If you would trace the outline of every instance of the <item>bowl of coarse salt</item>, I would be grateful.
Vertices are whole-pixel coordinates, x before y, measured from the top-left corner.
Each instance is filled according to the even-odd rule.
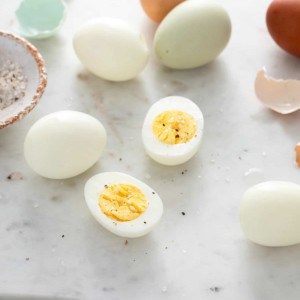
[[[11,33],[0,31],[0,129],[5,127],[21,119],[31,111],[36,106],[44,91],[47,83],[47,75],[43,58],[36,48],[26,40]]]

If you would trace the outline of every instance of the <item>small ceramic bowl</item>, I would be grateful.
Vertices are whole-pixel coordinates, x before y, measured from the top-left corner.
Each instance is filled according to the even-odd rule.
[[[37,104],[43,93],[47,83],[47,74],[45,69],[44,60],[36,48],[26,40],[11,33],[0,31],[0,68],[7,60],[21,67],[26,79],[26,83],[25,96],[4,109],[0,110],[0,129],[9,125],[21,119],[31,111]]]
[[[42,39],[47,38],[54,35],[62,25],[66,15],[66,5],[63,0],[22,0],[16,12],[16,16],[19,24],[19,34],[26,38],[38,39]]]

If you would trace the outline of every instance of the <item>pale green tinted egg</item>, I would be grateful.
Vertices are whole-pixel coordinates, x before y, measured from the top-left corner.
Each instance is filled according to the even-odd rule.
[[[210,62],[216,58],[222,51],[228,43],[231,33],[231,24],[229,16],[222,6],[208,2],[199,0],[195,1],[186,1],[174,8],[165,18],[159,26],[155,34],[154,43],[155,50],[157,57],[162,64],[171,68],[178,69],[188,69],[198,67]]]
[[[49,37],[55,34],[62,24],[66,13],[66,6],[63,0],[23,0],[18,8],[16,12],[16,16],[19,24],[19,30],[21,35],[27,38],[33,38],[40,39]]]

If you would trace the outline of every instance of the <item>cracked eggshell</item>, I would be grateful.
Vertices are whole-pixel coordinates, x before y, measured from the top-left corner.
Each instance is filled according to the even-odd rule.
[[[41,39],[48,38],[52,36],[59,30],[63,23],[65,19],[67,10],[67,6],[63,0],[22,0],[16,12],[17,20],[19,24],[19,29],[20,33],[23,37],[35,39]]]
[[[189,69],[199,67],[213,61],[223,50],[226,46],[230,38],[231,32],[231,23],[229,15],[223,7],[214,3],[203,1],[186,1],[175,7],[164,19],[159,26],[155,34],[154,41],[155,52],[158,59],[162,64],[168,67],[176,69]]]
[[[265,69],[263,67],[257,74],[255,82],[255,91],[258,98],[265,106],[279,113],[284,114],[288,114],[297,111],[300,107],[300,80],[296,80],[288,79],[290,80],[275,79],[266,75]]]

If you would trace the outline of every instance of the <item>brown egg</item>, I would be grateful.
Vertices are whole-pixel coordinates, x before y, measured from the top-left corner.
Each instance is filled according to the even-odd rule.
[[[300,56],[300,0],[274,0],[270,5],[267,11],[266,20],[268,29],[275,42],[283,49],[289,53],[296,56]]]
[[[185,1],[186,0],[141,0],[142,7],[149,18],[156,22],[161,22],[168,13],[176,6],[181,3]]]

